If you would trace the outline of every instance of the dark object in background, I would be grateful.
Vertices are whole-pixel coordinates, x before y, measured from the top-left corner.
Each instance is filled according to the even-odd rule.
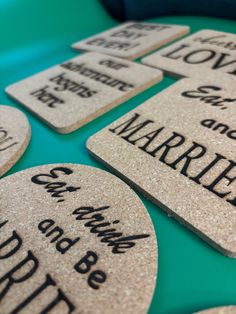
[[[203,15],[227,18],[236,19],[236,0],[168,0],[100,0],[104,5],[111,15],[117,19],[122,20],[137,20],[154,17],[166,15]]]

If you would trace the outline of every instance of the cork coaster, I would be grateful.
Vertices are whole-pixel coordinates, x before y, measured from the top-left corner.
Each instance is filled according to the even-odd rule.
[[[67,133],[71,132],[128,99],[158,82],[162,79],[162,72],[139,64],[97,53],[91,52],[69,60],[62,64],[58,65],[8,87],[6,91],[11,96],[29,109],[55,130],[60,133]]]
[[[210,78],[215,78],[217,73],[220,75],[226,73],[235,78],[236,72],[236,35],[234,34],[210,30],[202,30],[177,42],[142,59],[142,63],[162,69],[166,72],[171,75],[183,77]]]
[[[236,182],[235,178],[236,172],[236,130],[235,125],[236,103],[236,90],[222,85],[201,80],[183,79],[141,105],[90,138],[87,143],[87,147],[93,155],[112,169],[142,192],[147,197],[196,233],[206,241],[221,252],[232,257],[236,257]]]
[[[201,311],[194,314],[236,314],[236,306],[228,306],[224,307],[220,307],[212,309],[207,309],[209,310]]]
[[[1,313],[22,313],[28,314],[53,312],[58,314],[73,313],[146,313],[150,303],[155,285],[157,269],[157,245],[154,228],[145,207],[133,191],[118,178],[102,170],[82,165],[66,164],[58,164],[38,167],[26,170],[0,180],[1,217],[0,224],[0,283],[3,288],[1,292]]]
[[[187,26],[174,25],[150,23],[132,22],[127,22],[102,33],[78,42],[72,45],[72,48],[79,50],[94,51],[129,59],[130,60],[137,58],[174,40],[181,37],[189,32],[189,27]]]
[[[31,129],[28,121],[25,115],[20,111],[15,108],[3,105],[0,105],[0,177],[8,171],[20,158],[23,154],[27,147],[29,143],[31,135]]]

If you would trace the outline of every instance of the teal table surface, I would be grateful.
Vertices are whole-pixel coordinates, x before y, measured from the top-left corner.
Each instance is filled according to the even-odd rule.
[[[74,42],[107,29],[118,24],[105,11],[99,2],[95,0],[0,0],[0,103],[17,107],[25,112],[31,124],[32,130],[32,137],[29,147],[24,155],[20,160],[6,175],[31,167],[44,164],[63,162],[85,164],[104,169],[102,165],[90,157],[85,145],[86,141],[90,136],[176,81],[166,76],[163,81],[105,114],[69,135],[60,135],[51,130],[39,120],[22,107],[6,96],[4,89],[10,84],[79,54],[71,50],[70,45]],[[194,234],[166,215],[163,211],[140,195],[148,210],[154,224],[158,241],[159,256],[157,285],[149,311],[150,314],[189,314],[202,309],[221,305],[236,304],[236,260],[225,257],[206,244]],[[148,21],[189,25],[192,33],[205,28],[236,33],[236,21],[204,17],[175,16],[152,19]]]

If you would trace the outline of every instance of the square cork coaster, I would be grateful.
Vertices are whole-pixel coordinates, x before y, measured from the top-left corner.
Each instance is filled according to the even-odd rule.
[[[77,50],[96,51],[132,60],[137,58],[170,42],[181,37],[189,32],[189,27],[187,26],[174,25],[150,23],[134,22],[127,22],[102,33],[88,38],[73,44],[72,47]]]
[[[148,198],[197,234],[222,253],[232,257],[236,257],[236,152],[236,130],[235,125],[236,103],[236,91],[225,84],[218,82],[188,79],[183,79],[130,112],[90,138],[87,143],[87,147],[91,154],[112,169],[140,191]]]
[[[210,30],[202,30],[150,55],[142,59],[142,63],[151,66],[164,70],[167,73],[179,77],[215,78],[218,73],[219,75],[226,73],[236,79],[236,35],[229,33]]]
[[[133,62],[93,52],[82,55],[55,66],[26,79],[9,86],[6,90],[9,95],[29,109],[56,131],[60,133],[68,133],[73,131],[123,102],[128,99],[158,82],[162,79],[162,72]]]

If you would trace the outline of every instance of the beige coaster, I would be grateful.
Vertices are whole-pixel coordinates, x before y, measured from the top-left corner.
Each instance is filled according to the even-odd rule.
[[[22,112],[15,108],[8,106],[0,105],[0,177],[10,169],[19,159],[23,154],[27,147],[29,143],[31,135],[31,129],[28,121],[26,117]]]
[[[174,25],[150,23],[132,22],[127,22],[102,33],[78,42],[72,45],[73,49],[82,50],[95,51],[133,60],[176,39],[181,37],[189,32],[189,27],[187,26]]]
[[[236,314],[236,306],[227,306],[225,307],[220,307],[212,309],[210,309],[202,311],[195,313],[196,314]]]
[[[152,54],[142,59],[142,63],[162,69],[171,75],[185,77],[196,77],[202,79],[202,78],[211,77],[215,78],[217,74],[221,75],[222,73],[226,73],[235,78],[236,74],[236,35],[230,33],[220,32],[212,30],[202,30]]]
[[[60,133],[68,133],[73,131],[128,99],[158,82],[162,79],[162,72],[139,64],[105,55],[91,52],[69,60],[62,64],[58,65],[8,87],[6,91],[11,96],[29,109],[47,123],[47,124]]]
[[[88,150],[96,157],[114,170],[143,193],[147,197],[187,226],[210,244],[226,255],[236,257],[236,153],[236,131],[235,124],[236,102],[236,91],[220,84],[189,79],[183,79],[130,112],[120,119],[90,138],[87,143]]]
[[[157,245],[154,228],[146,209],[140,200],[132,190],[118,178],[102,170],[86,166],[70,164],[56,164],[43,166],[26,170],[0,180],[1,217],[0,222],[0,283],[1,313],[22,313],[26,314],[49,313],[65,314],[70,313],[146,313],[150,304],[156,280],[157,266]]]

